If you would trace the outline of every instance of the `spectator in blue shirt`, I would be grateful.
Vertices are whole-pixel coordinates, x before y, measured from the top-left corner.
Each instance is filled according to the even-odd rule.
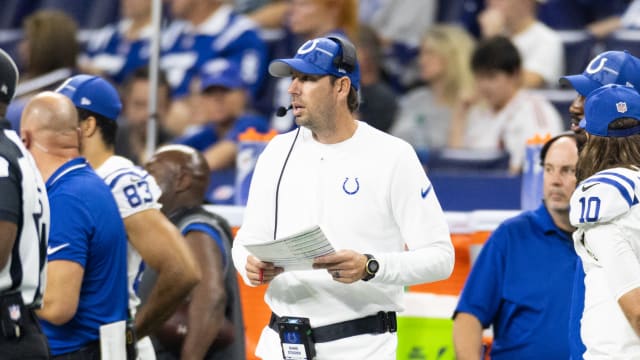
[[[48,260],[46,289],[43,300],[43,307],[38,312],[44,332],[47,336],[53,357],[96,359],[100,358],[99,328],[103,325],[127,319],[127,313],[126,232],[115,201],[110,190],[104,182],[91,168],[86,159],[79,156],[80,138],[77,113],[72,102],[62,95],[50,92],[44,92],[34,97],[26,106],[22,118],[21,137],[27,148],[32,154],[45,182],[51,208],[51,228],[47,253]]]
[[[569,201],[576,184],[575,170],[578,157],[577,145],[574,133],[564,133],[549,140],[541,150],[541,164],[543,168],[543,202],[537,210],[524,212],[502,223],[493,233],[484,246],[467,280],[454,314],[453,338],[457,359],[482,359],[482,330],[493,326],[493,343],[491,347],[491,358],[495,360],[506,359],[569,359],[569,343],[567,337],[574,270],[577,259],[571,235],[574,229],[569,223]]]
[[[170,0],[170,11],[175,19],[162,34],[160,67],[165,71],[172,90],[173,102],[167,118],[169,129],[177,135],[182,135],[185,128],[193,123],[194,115],[188,99],[194,92],[194,81],[200,73],[210,71],[218,60],[223,59],[236,63],[241,69],[242,79],[248,86],[254,100],[261,95],[267,67],[268,57],[267,47],[260,35],[258,26],[247,17],[234,11],[232,5],[220,0]]]
[[[103,76],[120,85],[137,69],[148,64],[150,56],[150,40],[154,30],[151,21],[152,4],[151,0],[120,0],[121,8],[121,19],[116,23],[108,25],[92,34],[87,42],[85,50],[80,57],[80,66],[83,71]]]
[[[215,63],[216,67],[211,67],[210,72],[201,74],[200,96],[198,104],[203,117],[207,119],[207,123],[192,130],[186,135],[176,140],[176,143],[191,146],[204,154],[212,174],[206,197],[211,203],[233,203],[233,186],[235,179],[235,163],[239,139],[239,135],[251,127],[262,133],[267,132],[269,127],[267,119],[249,110],[249,96],[246,83],[241,78],[240,68],[232,62],[221,59]]]

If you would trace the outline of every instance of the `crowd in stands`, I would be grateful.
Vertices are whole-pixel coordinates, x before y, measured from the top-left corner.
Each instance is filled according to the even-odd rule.
[[[632,54],[640,50],[633,14],[640,11],[638,1],[624,0],[600,1],[518,0],[392,1],[320,0],[173,0],[163,2],[160,42],[160,85],[157,92],[158,145],[176,142],[191,145],[202,151],[215,174],[206,199],[214,203],[233,203],[234,163],[240,134],[248,128],[283,133],[296,127],[291,111],[278,116],[278,108],[290,106],[289,78],[271,78],[265,69],[273,58],[290,56],[304,41],[321,36],[344,36],[356,42],[362,74],[360,118],[380,130],[394,134],[412,144],[426,165],[445,149],[457,149],[473,156],[486,151],[510,156],[505,169],[517,175],[521,170],[526,140],[538,134],[552,136],[568,128],[566,98],[557,96],[561,74],[581,72],[590,57],[603,50],[629,49]],[[116,150],[140,165],[145,160],[146,126],[149,86],[148,74],[140,70],[148,65],[153,28],[151,21],[152,0],[93,1],[91,6],[83,6],[82,1],[34,0],[7,2],[0,26],[0,46],[15,57],[23,75],[7,116],[17,130],[23,106],[33,93],[55,89],[64,79],[76,73],[90,73],[104,76],[119,88],[124,104]],[[517,48],[514,59],[496,57],[496,48]]]

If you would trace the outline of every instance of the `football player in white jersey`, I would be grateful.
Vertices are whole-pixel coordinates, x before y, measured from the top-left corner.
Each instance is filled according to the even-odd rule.
[[[114,155],[114,144],[117,127],[116,121],[122,106],[117,92],[113,86],[100,77],[80,74],[68,79],[56,91],[70,98],[78,110],[82,135],[81,154],[85,156],[98,175],[104,179],[111,189],[125,224],[129,242],[127,263],[129,296],[129,307],[131,316],[135,316],[135,330],[139,341],[137,346],[139,359],[155,359],[153,348],[147,335],[161,326],[198,282],[201,275],[193,256],[179,232],[175,227],[159,210],[161,206],[158,202],[161,192],[153,177],[144,170],[125,158]],[[140,302],[135,290],[141,269],[141,260],[158,273],[157,282],[144,306],[137,308]]]
[[[640,195],[640,115],[640,95],[633,88],[612,84],[594,90],[585,101],[585,119],[579,124],[587,132],[587,141],[580,154],[577,169],[577,176],[580,183],[571,197],[570,221],[577,229],[573,236],[576,250],[582,260],[585,272],[585,304],[581,322],[581,336],[586,348],[584,359],[631,359],[640,358],[640,207],[637,202]]]

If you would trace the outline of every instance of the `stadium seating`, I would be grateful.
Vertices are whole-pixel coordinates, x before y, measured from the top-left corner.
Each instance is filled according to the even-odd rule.
[[[569,118],[569,113],[568,111],[569,107],[577,95],[576,91],[570,88],[568,89],[554,89],[534,90],[530,90],[536,93],[550,101],[551,103],[556,109],[562,118],[564,127],[568,130]],[[567,72],[567,74],[577,74],[582,73],[583,69],[577,72]]]
[[[509,210],[520,209],[521,176],[508,174],[506,171],[496,172],[491,171],[483,172],[466,171],[468,172],[435,171],[428,174],[442,207],[446,211],[469,211],[481,209]]]
[[[566,30],[557,32],[563,42],[565,57],[565,74],[577,74],[582,72],[590,60],[595,54],[596,39],[585,30]]]
[[[627,50],[633,55],[640,58],[640,30],[629,30],[625,29],[616,31],[604,40],[605,50]]]
[[[92,1],[89,7],[86,0],[41,0],[40,9],[57,9],[65,11],[75,19],[81,29],[96,29],[117,21],[119,17],[119,9],[120,1],[110,0],[96,0]]]
[[[2,10],[0,13],[0,29],[15,29],[21,27],[23,18],[39,7],[39,1],[35,0],[2,0]]]

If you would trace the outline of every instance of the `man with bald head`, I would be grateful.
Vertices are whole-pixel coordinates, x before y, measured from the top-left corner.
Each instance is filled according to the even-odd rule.
[[[0,359],[49,359],[49,352],[47,342],[33,310],[40,308],[44,289],[44,275],[46,260],[44,253],[47,243],[50,221],[49,204],[44,183],[31,156],[10,124],[5,118],[6,110],[13,97],[18,79],[18,71],[14,62],[7,53],[0,49],[0,195],[0,264],[0,315],[0,323]]]
[[[128,159],[115,155],[115,142],[118,126],[117,122],[122,106],[118,92],[111,84],[101,77],[83,74],[79,74],[68,79],[55,91],[70,99],[78,112],[81,131],[81,153],[110,188],[124,222],[129,242],[127,256],[129,304],[129,312],[135,323],[135,331],[139,339],[136,344],[139,360],[155,360],[154,350],[147,335],[158,328],[177,307],[199,280],[200,272],[194,259],[175,226],[161,213],[158,201],[161,192],[154,179],[143,169],[135,165]],[[142,260],[147,269],[152,269],[158,273],[158,280],[145,305],[139,307],[140,303],[136,290],[142,268]]]
[[[170,336],[179,336],[175,332],[171,334],[170,319],[159,334],[156,348],[165,358],[224,359],[245,359],[243,324],[236,274],[230,254],[232,236],[228,223],[222,218],[206,210],[202,206],[205,192],[209,183],[209,168],[202,154],[190,147],[182,145],[168,145],[158,149],[145,167],[155,178],[162,191],[162,195],[159,200],[163,205],[162,210],[180,230],[194,254],[203,272],[202,281],[192,290],[188,313],[188,330],[182,342],[182,347],[170,355],[171,349],[167,345]]]
[[[21,118],[21,136],[24,143],[33,156],[45,182],[51,209],[51,228],[47,253],[48,262],[46,288],[43,300],[43,307],[37,312],[48,341],[53,358],[76,359],[100,359],[99,329],[102,325],[127,319],[126,233],[114,199],[108,187],[95,173],[84,158],[80,156],[80,131],[78,125],[78,115],[72,102],[63,95],[51,92],[42,92],[27,103]]]

